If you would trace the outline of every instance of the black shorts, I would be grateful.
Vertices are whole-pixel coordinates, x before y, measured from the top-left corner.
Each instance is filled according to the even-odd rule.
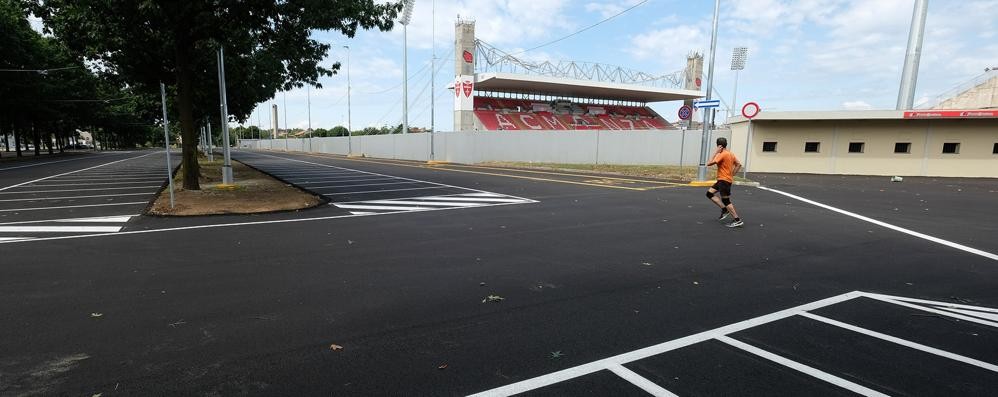
[[[731,189],[732,183],[722,180],[717,180],[715,184],[711,187],[718,191],[722,197],[729,197],[731,194]]]

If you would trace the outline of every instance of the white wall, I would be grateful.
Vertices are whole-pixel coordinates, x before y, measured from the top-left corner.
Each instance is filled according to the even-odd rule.
[[[436,160],[470,164],[494,161],[593,164],[680,165],[680,155],[683,164],[692,165],[698,162],[701,131],[686,131],[684,140],[683,132],[677,131],[542,131],[436,132],[433,136]],[[288,150],[347,155],[350,145],[354,154],[368,157],[424,161],[429,159],[430,134],[424,133],[313,138],[309,149],[309,139],[290,139],[287,143]],[[285,150],[285,140],[245,140],[240,140],[239,147],[281,151]],[[732,138],[729,130],[713,131],[709,148],[714,148],[713,140],[719,137]]]

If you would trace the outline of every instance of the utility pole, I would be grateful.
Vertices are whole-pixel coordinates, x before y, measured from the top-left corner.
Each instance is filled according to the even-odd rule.
[[[711,153],[709,150],[710,132],[710,114],[713,112],[707,110],[711,108],[705,108],[703,119],[703,127],[701,147],[700,160],[698,168],[697,179],[703,182],[706,178],[707,169],[706,164]],[[719,6],[720,0],[715,0],[715,5],[713,17],[710,54],[710,58],[708,70],[708,76],[705,100],[710,100],[713,88],[712,83],[714,71],[714,63],[716,51]]]
[[[310,90],[310,86],[306,84],[307,94],[307,122],[309,141],[309,152],[311,152],[312,144],[312,130],[311,123]]]
[[[920,56],[924,32],[924,28],[927,15],[928,0],[916,0],[914,6],[906,53],[901,80],[896,110],[905,110],[913,108],[914,97],[920,60]]]
[[[284,138],[285,146],[286,153],[289,149],[288,142],[289,135],[289,130],[287,124],[288,120],[287,119],[287,110],[286,91],[282,91],[283,98],[283,102],[284,122],[285,136]]]

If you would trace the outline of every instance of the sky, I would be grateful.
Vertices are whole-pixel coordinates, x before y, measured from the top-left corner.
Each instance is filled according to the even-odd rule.
[[[516,52],[571,35],[566,39],[520,55],[531,60],[565,60],[611,64],[659,76],[683,70],[689,51],[709,52],[713,1],[705,0],[487,0],[417,0],[408,30],[409,124],[414,127],[430,127],[430,96],[435,95],[435,126],[438,131],[452,130],[453,97],[445,86],[454,78],[453,61],[454,23],[457,17],[476,20],[476,37],[508,52]],[[738,74],[737,104],[755,100],[764,111],[895,109],[914,0],[721,0],[714,80],[715,89],[725,103],[733,102],[735,73],[729,69],[733,46],[749,47],[746,68]],[[333,32],[313,32],[314,39],[335,45],[324,63],[342,62],[341,74],[320,79],[322,87],[309,90],[312,128],[347,125],[347,51],[342,45],[350,46],[352,128],[398,124],[402,117],[402,25],[390,32],[361,31],[352,39]],[[998,66],[998,0],[930,0],[916,90],[916,106],[983,73],[985,68]],[[281,127],[308,127],[309,121],[305,88],[276,95]],[[677,102],[653,103],[649,105],[667,119],[676,121]],[[248,124],[270,125],[269,101],[250,117]],[[641,2],[637,7],[578,35],[574,33]],[[430,87],[429,63],[434,51],[438,60],[434,87]]]

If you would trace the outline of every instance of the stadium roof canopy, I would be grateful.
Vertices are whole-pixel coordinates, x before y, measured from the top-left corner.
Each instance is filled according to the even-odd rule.
[[[590,81],[543,76],[492,72],[476,74],[475,91],[493,91],[498,92],[560,96],[641,102],[645,103],[694,99],[703,97],[700,91],[666,88],[629,84]]]

